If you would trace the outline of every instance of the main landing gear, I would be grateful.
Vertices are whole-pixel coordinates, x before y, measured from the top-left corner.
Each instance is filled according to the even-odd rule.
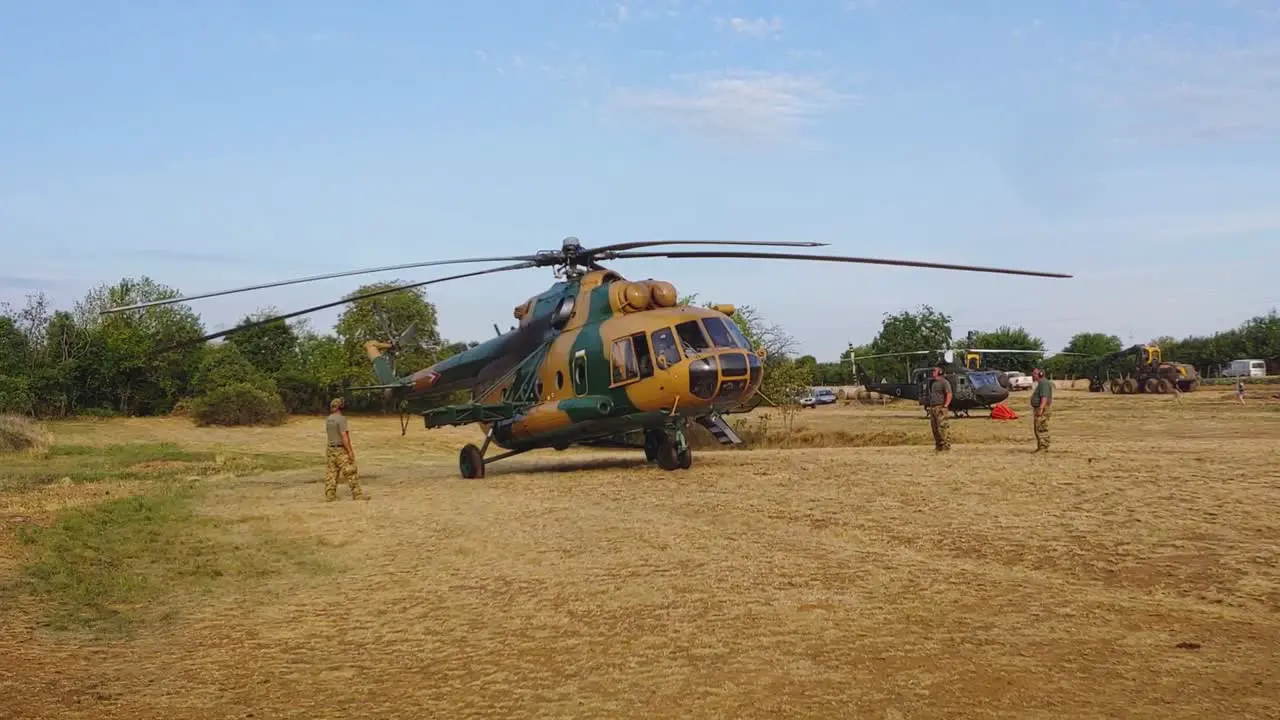
[[[485,477],[485,465],[526,452],[528,450],[513,450],[491,457],[486,461],[484,454],[490,444],[492,437],[491,429],[480,448],[472,444],[465,445],[461,450],[459,456],[459,467],[462,477],[468,479],[476,479]]]
[[[687,442],[683,429],[675,428],[669,431],[658,429],[645,430],[644,449],[646,460],[650,462],[656,462],[661,469],[669,471],[690,468],[692,463],[692,451]]]

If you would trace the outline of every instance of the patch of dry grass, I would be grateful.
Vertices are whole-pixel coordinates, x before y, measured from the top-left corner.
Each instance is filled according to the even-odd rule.
[[[1274,717],[1280,714],[1280,572],[1275,557],[1275,518],[1280,510],[1280,402],[1235,405],[1230,393],[1207,389],[1177,398],[1060,392],[1052,423],[1053,451],[1036,456],[1024,393],[1009,403],[1023,417],[1007,423],[976,417],[955,421],[956,448],[945,456],[919,446],[699,452],[690,471],[667,473],[645,465],[638,452],[578,451],[536,453],[495,464],[482,482],[457,477],[456,449],[477,436],[473,428],[401,433],[395,418],[352,418],[353,438],[373,501],[322,503],[318,469],[211,484],[199,510],[223,523],[224,539],[241,520],[286,537],[320,543],[339,572],[327,578],[295,571],[214,594],[174,594],[166,601],[179,616],[124,643],[67,639],[40,632],[34,607],[13,608],[0,650],[13,673],[0,673],[0,693],[16,716],[74,718],[595,716],[599,717]],[[320,452],[322,421],[303,418],[271,431],[197,430],[178,420],[55,425],[60,441],[103,447],[124,442],[171,442],[187,448]],[[808,410],[795,420],[801,433],[929,433],[923,414],[903,405],[853,406]]]
[[[52,444],[52,435],[39,424],[27,418],[15,415],[0,415],[0,454],[20,454],[37,457],[43,456]]]

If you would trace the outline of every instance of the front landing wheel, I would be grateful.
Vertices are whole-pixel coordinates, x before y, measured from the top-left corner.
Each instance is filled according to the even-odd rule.
[[[472,444],[468,444],[460,450],[459,461],[459,465],[462,477],[468,479],[484,478],[485,473],[485,466],[483,457],[479,448]]]
[[[676,455],[677,459],[677,467],[681,469],[690,469],[692,462],[692,448],[687,447],[682,451],[677,451]]]

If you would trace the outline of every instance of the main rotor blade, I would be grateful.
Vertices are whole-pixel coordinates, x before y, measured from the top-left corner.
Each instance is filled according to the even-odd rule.
[[[705,251],[675,251],[671,252],[626,252],[614,254],[613,258],[620,259],[664,257],[673,259],[690,258],[765,259],[804,260],[931,268],[1020,275],[1062,278],[1069,278],[1073,276],[1067,274],[1022,270],[917,261],[837,256],[808,255],[792,253]]]
[[[710,241],[688,240],[661,240],[659,241],[639,241],[602,246],[583,250],[582,253],[598,259],[609,259],[614,252],[650,247],[669,245],[728,245],[751,246],[794,247],[820,247],[830,245],[826,243],[807,241]]]
[[[275,287],[357,275],[443,265],[488,262],[533,261],[535,256],[520,256],[477,258],[419,262],[323,274],[211,292],[106,309],[101,311],[102,315],[156,306],[164,305]]]
[[[191,345],[195,345],[248,329],[365,299],[437,283],[500,272],[538,267],[534,260],[510,265],[397,286],[352,296],[337,301],[311,307],[301,310],[239,325],[230,329],[206,335],[196,339],[167,346],[156,352],[163,352]]]
[[[855,361],[862,360],[885,357],[907,355],[940,354],[945,351],[937,350],[918,350],[916,351],[906,351],[886,353],[881,353],[865,355],[853,354]]]

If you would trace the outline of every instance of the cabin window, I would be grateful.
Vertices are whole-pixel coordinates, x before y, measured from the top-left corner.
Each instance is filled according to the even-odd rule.
[[[674,334],[668,327],[652,332],[652,347],[656,358],[662,358],[668,367],[674,366],[680,362],[681,358]]]
[[[729,330],[725,327],[726,323],[722,318],[711,317],[703,319],[707,332],[715,346],[719,348],[737,348],[738,346]]]
[[[711,347],[699,324],[695,319],[676,325],[676,331],[686,356],[691,357],[706,351]]]
[[[575,394],[579,396],[587,394],[587,361],[586,352],[580,350],[574,357],[573,365],[571,371],[571,375]]]
[[[643,332],[639,332],[631,336],[638,367],[638,377],[643,378],[653,377],[654,371],[653,360],[650,354],[650,350],[647,335]]]
[[[638,379],[639,371],[632,337],[625,337],[617,340],[613,343],[612,354],[612,384],[618,384]]]

